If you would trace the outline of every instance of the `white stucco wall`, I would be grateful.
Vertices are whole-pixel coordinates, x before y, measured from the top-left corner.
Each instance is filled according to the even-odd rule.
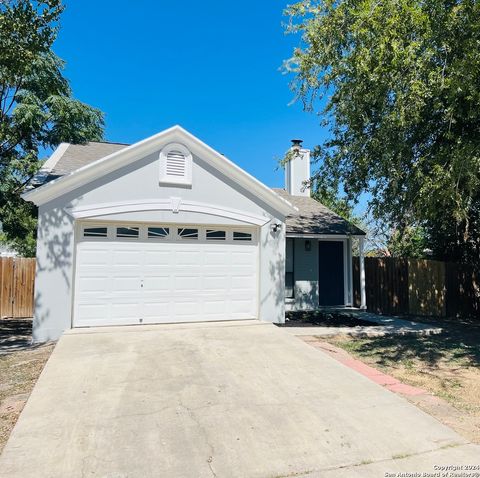
[[[74,220],[59,207],[40,207],[38,217],[37,254],[35,289],[35,308],[33,324],[33,341],[38,342],[57,339],[65,329],[70,328],[72,284],[73,279],[72,272],[74,248]]]
[[[75,222],[65,210],[113,202],[162,199],[174,197],[226,207],[265,217],[268,223],[260,227],[259,256],[259,319],[272,322],[284,322],[284,262],[285,248],[284,217],[199,158],[194,156],[192,187],[168,187],[159,185],[159,151],[138,161],[39,207],[39,217],[37,255],[38,264],[37,268],[33,335],[35,341],[44,341],[58,338],[72,323],[72,296],[74,276],[75,248]],[[162,211],[139,211],[92,218],[104,222],[105,220],[196,224],[243,224],[239,221],[201,213]],[[283,226],[276,233],[272,233],[271,222],[279,223]]]

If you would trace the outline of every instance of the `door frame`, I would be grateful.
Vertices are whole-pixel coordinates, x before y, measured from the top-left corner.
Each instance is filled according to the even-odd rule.
[[[349,282],[348,277],[348,239],[344,237],[340,238],[332,237],[328,237],[318,238],[318,243],[323,242],[341,242],[343,245],[342,252],[343,250],[343,298],[344,296],[343,304],[337,304],[337,305],[345,307],[348,303],[349,294],[348,289]],[[320,300],[320,280],[319,282],[320,274],[320,258],[319,256],[318,265],[318,296]]]

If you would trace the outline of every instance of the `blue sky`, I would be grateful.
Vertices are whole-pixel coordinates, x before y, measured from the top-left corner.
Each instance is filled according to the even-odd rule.
[[[290,78],[279,71],[283,61],[290,56],[299,39],[284,33],[282,23],[288,20],[281,15],[287,3],[276,0],[244,0],[240,2],[213,0],[199,1],[131,0],[69,0],[61,21],[61,29],[54,48],[57,54],[66,61],[65,73],[77,98],[101,109],[106,114],[106,140],[131,143],[144,138],[175,124],[179,124],[222,153],[269,186],[283,186],[283,172],[277,169],[276,160],[283,155],[294,137],[303,138],[305,147],[312,147],[322,141],[325,133],[314,114],[303,112],[300,104],[289,105],[294,97],[288,86]]]

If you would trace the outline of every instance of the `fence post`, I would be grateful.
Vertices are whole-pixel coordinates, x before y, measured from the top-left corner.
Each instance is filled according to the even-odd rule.
[[[365,269],[364,246],[364,238],[363,236],[359,238],[359,251],[360,273],[360,288],[361,298],[360,309],[367,309],[366,298],[366,294],[365,273]]]

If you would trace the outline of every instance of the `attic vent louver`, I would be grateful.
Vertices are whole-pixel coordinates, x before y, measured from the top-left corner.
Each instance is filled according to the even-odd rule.
[[[176,150],[172,150],[167,154],[166,163],[166,169],[167,175],[184,177],[185,173],[185,158],[184,154],[180,151]]]
[[[191,185],[192,179],[192,156],[189,150],[183,145],[176,143],[171,143],[162,150],[160,154],[160,183],[171,184]]]

